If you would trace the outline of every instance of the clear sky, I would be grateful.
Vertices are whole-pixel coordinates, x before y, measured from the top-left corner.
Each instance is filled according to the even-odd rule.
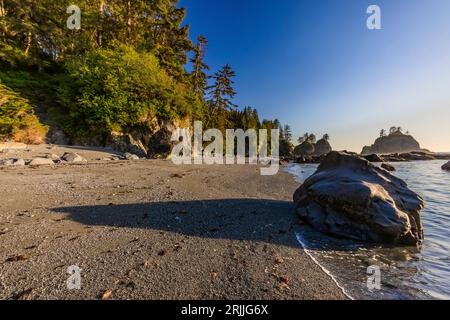
[[[237,96],[234,102],[242,106],[251,106],[257,108],[262,118],[278,118],[281,122],[290,124],[296,137],[306,132],[313,132],[320,136],[325,133],[329,133],[333,147],[339,150],[345,149],[360,152],[363,145],[371,144],[382,129],[395,125],[410,131],[424,147],[436,151],[450,151],[450,0],[445,0],[259,0],[181,0],[181,5],[187,8],[187,18],[193,39],[201,33],[210,41],[206,60],[213,72],[228,62],[237,72],[236,84]],[[367,7],[371,4],[379,5],[382,13],[382,30],[367,30]]]

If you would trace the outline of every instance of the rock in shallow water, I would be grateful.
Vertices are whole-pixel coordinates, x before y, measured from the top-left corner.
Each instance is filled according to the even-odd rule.
[[[442,166],[442,169],[448,171],[450,171],[450,161],[448,162]]]
[[[323,160],[315,174],[308,178],[300,188],[294,193],[294,201],[300,218],[319,231],[330,234],[363,241],[397,244],[418,245],[423,239],[423,229],[420,216],[420,212],[424,205],[422,198],[408,188],[405,182],[386,171],[374,166],[366,160],[357,156],[342,152],[331,152]]]
[[[396,171],[396,168],[393,166],[389,164],[385,163],[384,163],[380,166],[384,169],[388,171],[392,172]]]

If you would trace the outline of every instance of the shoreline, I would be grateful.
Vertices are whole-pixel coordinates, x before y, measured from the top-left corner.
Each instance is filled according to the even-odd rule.
[[[2,249],[0,255],[0,299],[98,299],[107,296],[111,299],[281,299],[348,299],[332,279],[316,264],[298,244],[295,234],[299,225],[292,202],[292,194],[298,186],[292,175],[280,169],[279,175],[262,177],[257,166],[176,166],[166,160],[141,160],[137,161],[98,162],[86,165],[27,168],[9,168],[0,171],[0,193],[4,195],[0,208],[0,236]],[[77,265],[82,269],[81,290],[68,290],[65,285],[68,278],[67,267]]]

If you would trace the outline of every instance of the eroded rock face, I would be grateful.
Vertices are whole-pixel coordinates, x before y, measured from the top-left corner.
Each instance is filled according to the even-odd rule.
[[[294,194],[294,201],[299,215],[301,219],[319,231],[330,234],[363,241],[397,244],[418,245],[423,239],[423,229],[420,216],[420,212],[424,205],[422,198],[408,188],[405,182],[386,171],[373,165],[366,160],[357,156],[342,152],[331,152],[324,158],[315,174],[309,178],[305,182]]]
[[[147,150],[143,143],[144,137],[141,133],[137,132],[125,134],[113,132],[110,138],[111,142],[110,143],[114,150],[122,152],[127,152],[135,154],[141,157],[147,157]]]
[[[309,142],[303,142],[303,143],[299,145],[294,148],[294,155],[304,156],[307,155],[311,155],[315,152],[315,148],[313,143]]]

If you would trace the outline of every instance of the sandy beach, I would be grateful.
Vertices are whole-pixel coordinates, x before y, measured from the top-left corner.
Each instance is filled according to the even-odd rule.
[[[295,230],[299,227],[291,197],[298,184],[291,175],[281,171],[278,175],[262,177],[256,166],[176,166],[167,160],[99,161],[109,153],[92,150],[76,150],[90,161],[84,165],[58,165],[53,167],[19,168],[10,167],[0,169],[0,299],[98,299],[103,297],[111,299],[346,299],[344,295],[334,282],[308,256],[296,241]],[[81,268],[81,290],[68,290],[66,282],[69,277],[68,267],[74,265]],[[33,150],[3,157],[23,156],[27,153],[63,153],[64,148],[41,146]]]

